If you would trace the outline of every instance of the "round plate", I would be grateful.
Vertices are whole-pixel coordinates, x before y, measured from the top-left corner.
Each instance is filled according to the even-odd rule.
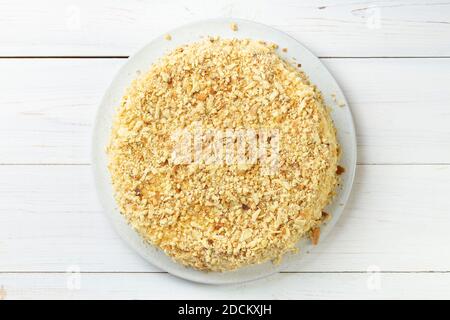
[[[309,76],[312,83],[316,84],[323,94],[326,104],[333,109],[331,114],[337,130],[338,138],[342,152],[342,157],[340,163],[346,170],[342,176],[341,185],[332,203],[325,210],[332,214],[332,219],[321,228],[321,242],[325,238],[341,215],[350,193],[353,181],[356,165],[356,144],[355,131],[350,110],[343,94],[335,80],[318,58],[296,40],[288,35],[272,28],[258,23],[235,19],[221,19],[196,22],[168,32],[172,36],[172,40],[168,41],[162,36],[150,42],[127,61],[117,74],[106,93],[98,109],[94,131],[92,156],[95,181],[99,197],[104,209],[122,238],[143,257],[154,265],[174,275],[193,281],[212,284],[234,283],[247,281],[265,277],[278,271],[293,261],[297,261],[302,258],[303,254],[314,248],[306,238],[298,242],[298,247],[302,250],[297,254],[288,254],[284,256],[281,264],[275,265],[271,262],[245,267],[236,271],[226,272],[204,272],[185,267],[175,262],[161,251],[149,244],[144,242],[136,232],[128,225],[118,209],[115,202],[109,173],[107,166],[108,161],[105,149],[109,139],[115,108],[120,105],[121,99],[126,89],[140,72],[146,72],[154,61],[169,51],[181,45],[198,41],[205,36],[219,36],[223,38],[248,38],[277,43],[280,48],[288,48],[287,53],[280,50],[279,54],[286,59],[292,61],[292,57],[302,65],[301,69]],[[230,27],[231,22],[237,23],[239,30],[234,33]],[[344,102],[346,106],[338,107],[336,101]],[[335,95],[336,99],[331,98]]]

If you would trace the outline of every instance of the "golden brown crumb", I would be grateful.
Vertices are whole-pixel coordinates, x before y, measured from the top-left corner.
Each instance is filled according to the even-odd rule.
[[[320,228],[318,227],[316,227],[311,230],[310,238],[313,245],[317,245],[319,243],[320,235]]]
[[[337,167],[336,174],[339,175],[343,174],[345,172],[345,168],[339,165]]]
[[[280,58],[273,46],[264,42],[250,40],[222,39],[215,37],[177,48],[153,64],[149,71],[134,81],[124,96],[115,118],[108,149],[109,165],[116,201],[123,215],[145,240],[162,250],[178,262],[197,269],[215,271],[233,270],[248,265],[281,258],[283,254],[293,251],[299,239],[315,233],[322,222],[322,210],[329,203],[337,184],[338,147],[335,130],[321,94],[304,73]],[[175,143],[170,136],[178,129],[194,130],[193,123],[200,123],[202,127],[223,130],[245,128],[270,128],[280,130],[279,165],[276,173],[263,175],[260,163],[249,165],[230,164],[212,165],[204,163],[174,163],[171,157]]]
[[[238,25],[237,24],[233,22],[233,23],[230,24],[230,27],[232,31],[238,31]]]
[[[282,51],[286,53],[288,50],[287,48],[282,48]]]
[[[164,37],[164,39],[168,41],[172,40],[172,36],[170,34],[166,34]]]
[[[331,215],[329,213],[322,211],[322,220],[323,222],[327,222],[331,219]]]

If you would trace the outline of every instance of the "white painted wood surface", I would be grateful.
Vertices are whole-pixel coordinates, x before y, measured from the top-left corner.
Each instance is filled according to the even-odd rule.
[[[0,282],[4,283],[3,293],[6,298],[13,299],[21,298],[30,299],[128,299],[132,297],[138,299],[230,299],[304,299],[437,299],[449,299],[450,274],[422,273],[398,273],[394,274],[376,273],[342,273],[337,275],[333,273],[316,273],[278,274],[259,281],[237,285],[213,286],[193,283],[173,277],[167,274],[144,273],[124,274],[111,273],[57,274],[28,274],[0,274]]]
[[[294,36],[320,56],[409,56],[450,56],[450,38],[449,3],[443,0],[367,1],[334,0],[330,1],[266,0],[188,0],[156,0],[150,1],[128,0],[42,0],[38,1],[22,0],[0,0],[0,10],[2,17],[0,21],[0,55],[7,56],[50,56],[129,55],[151,39],[180,25],[202,19],[219,18],[243,18],[271,25]]]
[[[450,3],[443,1],[188,1],[24,1],[0,1],[0,298],[291,298],[450,298],[450,231],[450,89]],[[300,262],[267,279],[243,285],[227,286],[204,286],[176,279],[148,264],[122,243],[103,214],[96,198],[89,166],[90,135],[96,107],[110,81],[127,56],[152,38],[186,22],[215,17],[240,17],[262,22],[290,33],[319,55],[343,88],[355,117],[358,135],[359,163],[354,191],[343,217],[327,240]]]
[[[325,64],[335,76],[346,94],[355,118],[358,140],[359,164],[393,164],[450,163],[450,89],[450,59],[353,59],[323,59]],[[0,120],[0,164],[90,163],[90,133],[97,105],[115,73],[127,59],[97,59],[0,59],[0,104],[4,106]]]
[[[359,165],[357,172],[354,190],[346,211],[336,227],[327,239],[298,264],[290,267],[284,271],[321,272],[365,272],[368,268],[377,267],[383,271],[447,271],[450,259],[448,227],[450,200],[448,189],[450,182],[450,165]],[[52,165],[48,166],[0,166],[2,181],[0,196],[0,251],[1,257],[0,272],[18,271],[23,272],[65,272],[67,268],[76,265],[84,272],[145,272],[160,271],[140,258],[125,246],[115,233],[96,200],[89,166]]]

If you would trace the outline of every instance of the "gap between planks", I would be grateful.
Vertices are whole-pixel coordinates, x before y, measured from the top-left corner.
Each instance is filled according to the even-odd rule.
[[[111,55],[110,56],[92,55],[77,55],[73,56],[69,55],[55,56],[47,55],[45,56],[0,56],[0,59],[127,59],[131,56],[123,55],[119,55],[115,56]],[[450,56],[444,55],[439,56],[318,56],[319,59],[366,59],[364,60],[373,59],[449,59]]]
[[[449,274],[450,270],[432,270],[402,271],[388,271],[384,270],[369,272],[371,271],[361,271],[355,270],[357,271],[282,271],[274,273],[276,274],[371,274],[375,273],[384,274]],[[169,272],[163,271],[81,271],[76,273],[85,274],[170,274]],[[74,272],[60,271],[0,271],[0,275],[11,274],[63,274],[72,273]]]
[[[356,166],[450,166],[450,163],[444,162],[442,163],[357,163]],[[93,163],[0,163],[0,166],[91,166]]]

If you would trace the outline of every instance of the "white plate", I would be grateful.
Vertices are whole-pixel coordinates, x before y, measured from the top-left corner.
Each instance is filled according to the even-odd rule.
[[[221,19],[196,22],[168,32],[172,36],[172,40],[168,41],[162,36],[152,41],[130,58],[117,74],[106,93],[99,107],[94,130],[93,143],[93,163],[94,175],[99,198],[105,210],[121,237],[136,251],[154,265],[174,275],[193,281],[214,284],[243,282],[264,277],[277,272],[291,262],[300,260],[304,253],[313,249],[308,240],[301,240],[298,245],[301,249],[301,253],[293,255],[286,255],[280,265],[274,265],[270,262],[243,268],[236,271],[222,273],[216,272],[203,272],[187,268],[175,262],[161,251],[142,241],[138,234],[128,225],[115,204],[109,173],[107,167],[107,157],[104,149],[108,141],[115,109],[119,105],[124,92],[138,73],[147,71],[152,63],[170,50],[181,45],[200,40],[200,36],[219,36],[223,38],[249,38],[277,43],[280,48],[288,48],[288,52],[284,53],[280,49],[280,55],[288,59],[295,57],[297,62],[301,64],[303,69],[322,92],[326,102],[332,109],[332,115],[338,134],[338,138],[342,151],[341,165],[347,170],[342,177],[342,184],[333,202],[325,211],[332,213],[332,219],[321,229],[321,242],[325,238],[341,215],[350,193],[353,181],[356,165],[356,144],[355,131],[350,110],[343,94],[335,80],[318,58],[296,40],[284,33],[267,26],[253,22],[235,19]],[[336,95],[336,100],[345,102],[346,107],[338,107],[332,98],[332,94]],[[230,28],[230,22],[236,22],[239,28],[238,32],[233,32]]]

